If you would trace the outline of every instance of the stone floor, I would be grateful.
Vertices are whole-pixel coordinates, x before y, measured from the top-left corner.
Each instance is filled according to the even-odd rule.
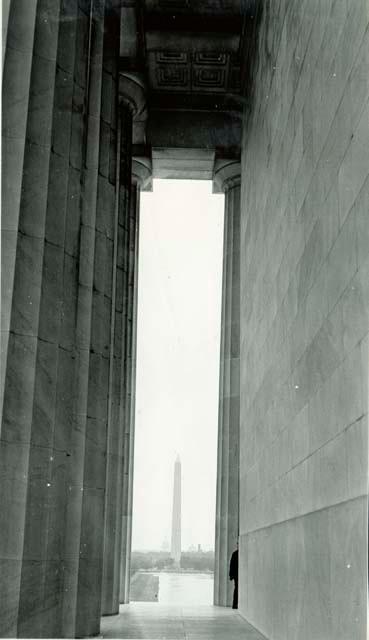
[[[129,640],[148,639],[152,640],[266,640],[263,636],[247,623],[237,612],[227,608],[208,606],[186,606],[164,605],[153,603],[144,603],[140,602],[121,606],[119,615],[102,618],[100,637]]]

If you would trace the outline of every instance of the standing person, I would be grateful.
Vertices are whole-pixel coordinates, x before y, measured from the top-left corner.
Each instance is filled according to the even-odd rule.
[[[232,609],[237,609],[238,607],[238,559],[239,561],[238,554],[239,556],[238,549],[238,541],[237,543],[237,548],[233,553],[231,557],[229,575],[230,580],[234,580],[234,589]]]

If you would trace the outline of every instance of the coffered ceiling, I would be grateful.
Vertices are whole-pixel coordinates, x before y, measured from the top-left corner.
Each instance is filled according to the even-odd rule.
[[[240,95],[241,78],[240,68],[244,21],[253,14],[255,1],[247,0],[143,0],[139,1],[125,0],[122,7],[121,60],[127,70],[137,69],[145,74],[152,107],[166,109],[187,109],[227,110],[240,108],[240,100],[236,98]]]
[[[169,148],[198,147],[210,150],[220,147],[230,153],[236,153],[241,137],[241,115],[243,104],[241,85],[244,40],[247,24],[253,20],[256,0],[136,0],[123,0],[121,12],[121,71],[140,73],[147,87],[148,119],[145,143],[160,148],[163,143]]]

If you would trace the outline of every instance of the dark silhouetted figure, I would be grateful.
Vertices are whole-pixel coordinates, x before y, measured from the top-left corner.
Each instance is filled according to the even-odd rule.
[[[239,561],[238,554],[238,544],[236,549],[233,553],[231,557],[230,566],[229,576],[230,580],[234,580],[234,589],[232,609],[237,609],[238,607],[238,559]]]

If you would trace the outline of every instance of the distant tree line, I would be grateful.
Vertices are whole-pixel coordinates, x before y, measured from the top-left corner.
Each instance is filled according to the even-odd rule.
[[[199,571],[214,571],[214,551],[204,552],[200,551],[196,552],[190,552],[183,552],[181,556],[181,568],[185,569],[189,569]]]
[[[153,551],[143,552],[134,551],[131,555],[131,575],[140,570],[162,570],[166,568],[171,568],[174,562],[169,553],[163,551],[157,552]]]
[[[131,576],[139,570],[150,571],[154,571],[173,570],[174,560],[170,557],[170,553],[165,551],[151,551],[145,552],[133,551],[131,558]],[[214,571],[214,551],[205,552],[199,551],[189,551],[187,552],[182,552],[181,559],[181,568],[185,570],[200,571]]]

